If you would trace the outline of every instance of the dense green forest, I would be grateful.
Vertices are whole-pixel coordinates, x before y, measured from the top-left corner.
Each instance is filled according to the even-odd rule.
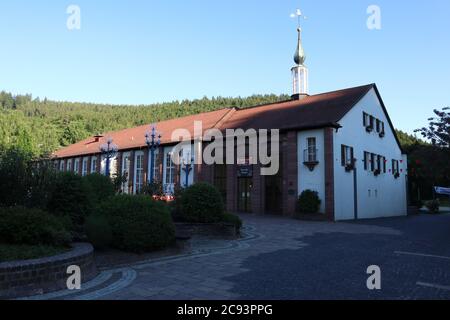
[[[22,95],[14,96],[9,93],[0,92],[0,147],[7,147],[16,146],[38,157],[47,155],[61,147],[69,145],[93,135],[100,133],[122,129],[203,112],[211,111],[226,107],[247,107],[289,99],[288,95],[256,95],[244,98],[225,98],[221,97],[205,98],[194,100],[175,101],[166,103],[136,106],[118,105],[107,105],[84,103],[58,102],[45,99],[34,98],[30,95]]]

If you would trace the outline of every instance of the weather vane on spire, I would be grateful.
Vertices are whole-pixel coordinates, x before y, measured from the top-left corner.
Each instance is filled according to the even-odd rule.
[[[298,23],[298,27],[300,30],[301,26],[301,19],[302,19],[306,20],[307,18],[307,17],[303,15],[301,10],[299,9],[297,9],[296,12],[291,14],[290,17],[294,19],[295,18],[297,18]]]

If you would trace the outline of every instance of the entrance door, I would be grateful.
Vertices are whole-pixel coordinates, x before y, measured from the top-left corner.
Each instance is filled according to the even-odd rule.
[[[238,211],[244,213],[251,213],[252,210],[251,205],[251,193],[253,185],[252,184],[252,178],[244,177],[246,178],[238,178]]]
[[[265,204],[266,214],[270,214],[281,215],[282,213],[282,182],[281,175],[277,175],[273,176],[265,176]]]

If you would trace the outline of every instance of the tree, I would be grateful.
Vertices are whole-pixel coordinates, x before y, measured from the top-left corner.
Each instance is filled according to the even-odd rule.
[[[450,148],[450,116],[449,107],[441,109],[443,111],[434,110],[436,117],[428,119],[430,122],[428,128],[424,127],[415,131],[421,133],[423,137],[431,141],[433,145],[445,148]]]

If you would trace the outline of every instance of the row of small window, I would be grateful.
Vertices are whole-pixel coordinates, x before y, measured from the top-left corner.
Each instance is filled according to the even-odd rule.
[[[373,116],[363,112],[363,124],[366,129],[367,132],[372,132],[375,130],[379,135],[382,139],[385,135],[385,126],[384,122],[378,119]]]
[[[372,153],[368,152],[364,152],[364,170],[369,171],[369,170],[373,172],[377,175],[387,172],[387,161],[386,157]],[[400,173],[399,164],[399,160],[394,160],[394,158],[391,162],[391,167],[390,171],[394,176],[398,176]]]
[[[66,161],[68,162],[61,160],[59,164],[59,171],[64,172],[72,172],[79,173],[80,171],[80,159],[70,159]],[[86,176],[90,171],[90,173],[97,172],[97,158],[92,158],[91,161],[91,167],[89,172],[88,163],[88,158],[83,158],[81,162],[81,175]],[[66,164],[67,162],[67,167],[66,168]]]
[[[364,170],[373,172],[377,175],[387,172],[387,161],[386,157],[372,153],[368,152],[364,152]],[[341,162],[342,166],[346,168],[347,171],[353,170],[355,165],[354,160],[354,148],[342,144],[341,149]],[[399,165],[400,161],[396,160],[392,160],[390,172],[395,176],[398,176],[400,173]]]

